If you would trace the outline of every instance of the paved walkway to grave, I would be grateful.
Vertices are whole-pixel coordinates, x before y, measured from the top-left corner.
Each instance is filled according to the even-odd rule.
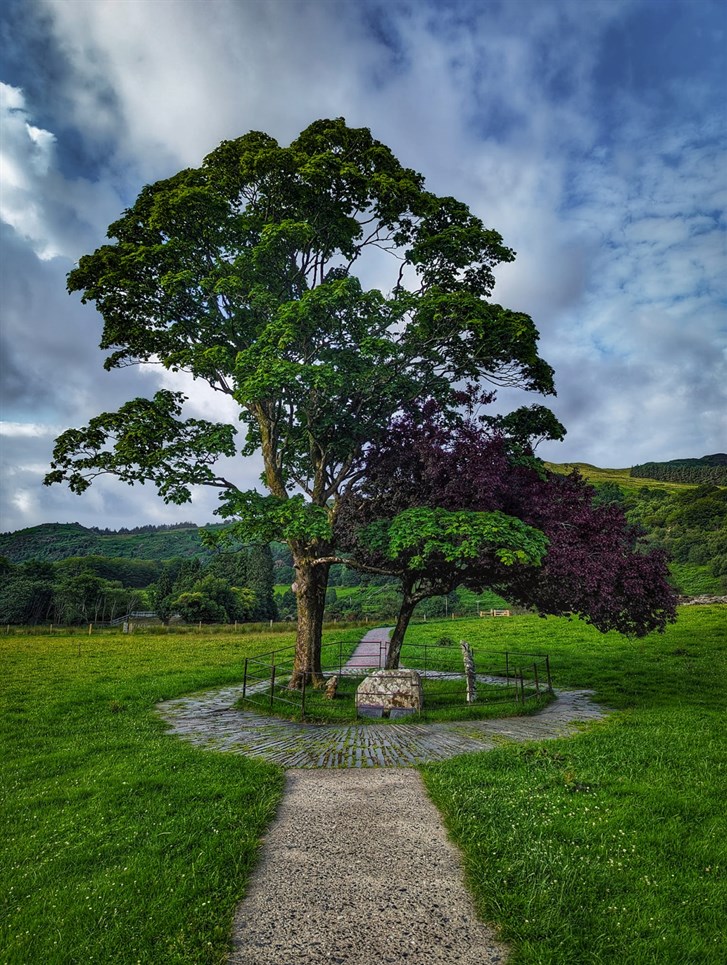
[[[388,644],[391,627],[378,627],[367,632],[346,664],[344,669],[351,670],[373,668],[379,669],[385,667],[385,661],[388,650]]]
[[[231,752],[262,758],[287,768],[413,767],[423,763],[442,760],[464,753],[491,749],[503,740],[528,741],[555,738],[571,733],[580,724],[602,717],[605,711],[591,700],[591,690],[558,691],[556,700],[535,715],[490,720],[429,723],[384,723],[316,724],[294,722],[238,709],[234,706],[242,695],[242,683],[160,703],[157,708],[179,737],[206,749]],[[377,628],[366,635],[346,666],[350,669],[379,666],[380,643],[388,634],[388,628]]]
[[[508,950],[479,918],[463,880],[459,854],[450,840],[414,766],[471,751],[487,750],[506,740],[527,741],[566,736],[577,725],[603,716],[604,710],[590,700],[591,691],[561,691],[555,701],[535,716],[472,722],[326,725],[294,723],[234,709],[242,684],[159,704],[158,709],[178,736],[204,748],[256,756],[288,768],[285,793],[276,818],[265,837],[260,860],[235,915],[229,965],[482,965],[504,964]],[[366,635],[345,668],[351,671],[382,666],[388,629],[379,627]]]

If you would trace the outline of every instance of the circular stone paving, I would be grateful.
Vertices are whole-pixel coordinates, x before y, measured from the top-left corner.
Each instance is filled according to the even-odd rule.
[[[535,715],[490,720],[449,722],[427,724],[365,723],[320,725],[288,721],[236,709],[234,704],[243,695],[241,684],[159,703],[156,708],[177,736],[203,748],[258,757],[288,768],[410,767],[470,752],[488,750],[504,740],[521,742],[556,738],[572,733],[575,726],[604,716],[606,711],[590,699],[592,690],[559,691],[555,701]]]

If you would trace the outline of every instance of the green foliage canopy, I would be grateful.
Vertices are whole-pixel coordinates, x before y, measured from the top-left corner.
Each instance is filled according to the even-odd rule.
[[[403,165],[365,129],[351,129],[340,119],[316,121],[286,149],[259,131],[221,144],[201,165],[144,188],[133,206],[109,228],[110,242],[82,259],[67,281],[70,289],[95,302],[105,321],[102,342],[108,369],[142,362],[187,371],[237,402],[248,435],[244,453],[262,450],[267,488],[277,501],[286,501],[297,487],[314,506],[327,507],[350,478],[362,448],[385,429],[393,412],[414,400],[433,395],[444,405],[456,405],[456,382],[479,378],[547,393],[553,392],[552,370],[537,354],[538,332],[529,316],[490,302],[494,267],[515,257],[496,231],[487,228],[461,202],[425,191],[421,175]],[[258,521],[260,528],[287,538],[317,540],[326,536],[316,515],[282,520],[272,501],[255,503],[211,468],[218,458],[235,452],[234,427],[181,418],[183,395],[163,389],[150,400],[138,399],[58,438],[47,483],[64,481],[81,493],[96,475],[109,472],[131,483],[151,481],[166,501],[187,502],[193,485],[206,484],[221,489],[224,515]],[[364,288],[354,272],[367,252],[388,254],[395,269],[389,294]]]
[[[440,508],[419,507],[403,511],[390,521],[383,520],[370,524],[361,536],[373,549],[383,553],[393,560],[400,560],[409,571],[420,571],[424,574],[444,563],[446,569],[460,569],[463,574],[468,566],[477,566],[477,561],[484,555],[490,555],[506,566],[517,564],[539,565],[547,550],[548,541],[543,533],[518,519],[499,512],[450,511]]]

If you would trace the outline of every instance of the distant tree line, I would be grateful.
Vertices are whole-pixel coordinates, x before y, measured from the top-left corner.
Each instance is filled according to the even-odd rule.
[[[189,521],[166,524],[148,524],[130,528],[122,527],[117,530],[92,526],[87,528],[92,532],[98,535],[110,536],[121,535],[131,535],[155,533],[168,532],[177,530],[198,529],[197,524]]]
[[[648,462],[631,468],[631,476],[635,478],[647,478],[659,481],[700,485],[710,484],[717,486],[727,486],[727,454],[715,454],[697,459],[683,459],[666,462]]]
[[[75,559],[54,564],[39,559],[13,565],[4,557],[0,557],[0,623],[16,625],[35,625],[46,622],[62,625],[109,622],[139,607],[144,592],[135,587],[125,586],[119,579],[105,579],[95,574],[93,565],[75,567]]]
[[[187,622],[217,623],[254,622],[278,618],[274,595],[273,557],[269,546],[254,546],[235,552],[219,552],[206,563],[198,558],[187,560],[174,560],[164,563],[159,579],[150,587],[150,606],[165,624],[177,615]]]
[[[177,558],[166,561],[109,558],[97,555],[70,558],[56,562],[33,560],[14,565],[5,557],[0,557],[0,624],[33,625],[48,622],[59,625],[100,624],[111,622],[135,610],[154,611],[165,624],[177,616],[188,622],[219,623],[268,620],[277,618],[273,589],[273,560],[269,547],[263,546],[216,554],[210,560]]]
[[[0,556],[0,624],[27,625],[45,623],[72,625],[110,622],[136,609],[154,611],[166,622],[177,616],[192,623],[239,622],[278,619],[295,621],[298,601],[290,586],[296,581],[290,550],[285,544],[274,542],[268,547],[251,547],[204,557],[176,557],[168,560],[136,559],[83,553],[53,562],[46,559],[35,559],[15,564]],[[594,504],[620,504],[630,522],[644,529],[647,546],[665,550],[676,563],[701,568],[727,588],[727,491],[715,485],[698,486],[674,492],[653,488],[626,490],[611,482],[594,486]],[[397,612],[401,596],[397,580],[390,576],[362,573],[337,563],[331,567],[325,610],[327,620],[388,619]],[[459,611],[461,605],[457,590],[446,596],[438,596],[421,603],[417,612],[433,617]],[[147,527],[136,527],[129,533],[139,533]]]

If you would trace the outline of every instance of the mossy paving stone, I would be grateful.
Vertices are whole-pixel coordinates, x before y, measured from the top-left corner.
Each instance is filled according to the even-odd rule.
[[[589,700],[589,691],[561,691],[557,700],[536,714],[524,717],[475,721],[443,722],[431,724],[350,724],[321,725],[292,722],[238,710],[234,705],[242,692],[241,685],[189,698],[167,701],[158,705],[159,712],[169,723],[173,733],[201,747],[259,757],[286,767],[309,768],[413,767],[423,763],[442,760],[464,753],[489,749],[499,740],[528,741],[556,738],[572,732],[574,726],[604,716],[604,710]]]

